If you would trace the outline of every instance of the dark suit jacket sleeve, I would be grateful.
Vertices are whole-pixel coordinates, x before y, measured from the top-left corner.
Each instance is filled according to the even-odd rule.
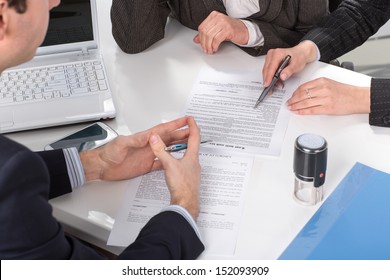
[[[196,234],[194,230],[184,217],[177,213],[172,211],[166,211],[158,214],[152,218],[144,227],[141,231],[135,242],[128,246],[119,257],[119,259],[180,259],[187,260],[196,258],[201,254],[204,249],[204,246]]]
[[[167,0],[112,0],[111,13],[112,33],[116,42],[123,52],[133,54],[138,53],[146,49],[164,37],[167,18],[170,12],[170,8],[168,7]]]
[[[254,20],[250,20],[258,26],[264,38],[264,45],[257,47],[241,47],[244,51],[253,56],[257,56],[264,55],[271,49],[278,48],[288,48],[293,46],[297,44],[304,35],[304,33],[296,30],[293,30],[270,23],[262,21]]]
[[[205,248],[199,239],[191,225],[186,221],[184,217],[177,213],[172,211],[167,211],[154,216],[145,226],[141,231],[135,242],[128,247],[119,257],[123,259],[196,259]],[[62,150],[51,151],[41,152],[37,153],[43,160],[46,165],[49,172],[50,180],[50,199],[72,191],[71,188],[64,155]],[[91,252],[78,243],[74,242],[71,258],[97,258],[98,254]]]
[[[175,18],[185,26],[192,29],[197,30],[199,26],[212,11],[216,11],[227,14],[222,1],[214,0],[170,0],[168,5],[167,0],[113,0],[111,10],[112,34],[118,45],[125,53],[138,53],[146,49],[158,41],[164,38],[166,22],[169,15]],[[259,1],[260,8],[260,12],[244,19],[251,21],[258,25],[265,38],[265,42],[264,46],[255,48],[249,47],[242,47],[243,50],[252,55],[256,56],[264,54],[271,48],[282,47],[291,47],[298,43],[304,34],[321,18],[327,15],[327,0],[296,0],[292,1],[280,0],[267,1]]]
[[[244,48],[242,49],[254,56],[266,54],[270,49],[279,48],[287,48],[296,45],[309,30],[318,23],[318,21],[328,15],[328,2],[324,0],[302,0],[286,1],[279,0],[275,1],[259,1],[260,8],[260,12],[246,19],[251,21],[258,26],[264,38],[264,46],[253,48]]]
[[[322,21],[317,28],[310,31],[302,40],[312,40],[318,47],[321,54],[321,61],[328,62],[333,59],[337,58],[355,48],[363,43],[381,27],[390,17],[390,2],[386,0],[344,0],[336,10]]]
[[[390,127],[390,79],[372,79],[371,84],[371,101],[370,108],[369,121],[370,125]]]
[[[224,8],[222,2],[214,0],[169,0],[169,5],[167,0],[113,0],[111,8],[112,33],[115,40],[119,47],[126,53],[132,54],[141,52],[160,40],[164,38],[167,19],[170,15],[187,27],[196,30],[201,22],[208,16],[211,11],[215,10],[223,12]]]
[[[21,145],[0,135],[0,203],[1,207],[0,216],[0,259],[64,259],[71,258],[98,259],[103,257],[87,246],[72,238],[66,238],[60,224],[53,218],[51,205],[47,202],[51,178],[44,162],[39,156]],[[44,157],[49,158],[57,152],[49,152]]]
[[[50,186],[49,199],[54,198],[61,195],[72,192],[71,186],[64,156],[62,149],[57,150],[47,151],[37,153],[43,160],[49,172],[50,180]]]

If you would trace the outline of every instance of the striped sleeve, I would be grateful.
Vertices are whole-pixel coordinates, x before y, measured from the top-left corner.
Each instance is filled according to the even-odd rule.
[[[72,189],[72,190],[77,187],[81,186],[85,184],[86,180],[80,157],[76,148],[66,148],[68,149],[63,149],[63,151],[69,176],[70,181]]]

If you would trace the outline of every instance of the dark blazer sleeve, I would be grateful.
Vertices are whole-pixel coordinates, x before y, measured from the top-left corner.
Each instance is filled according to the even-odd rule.
[[[372,79],[371,82],[371,98],[370,96],[371,101],[370,108],[369,121],[370,125],[390,127],[390,79]]]
[[[141,52],[153,45],[155,43],[164,38],[166,25],[169,15],[176,19],[182,24],[187,27],[196,30],[201,22],[208,16],[210,12],[214,10],[224,12],[223,2],[212,0],[127,0],[113,0],[111,8],[112,33],[115,40],[119,47],[126,53],[132,54]]]
[[[216,11],[227,14],[222,1],[212,0],[170,0],[168,5],[168,0],[112,0],[111,12],[112,34],[119,47],[126,53],[138,53],[146,49],[158,41],[164,38],[167,19],[169,15],[176,19],[185,26],[192,29],[197,30],[199,25],[203,22],[212,11]],[[275,0],[271,1],[267,0],[259,0],[260,12],[244,19],[249,20],[258,25],[265,39],[265,44],[261,47],[242,47],[242,49],[251,55],[256,56],[264,54],[271,48],[282,47],[290,47],[298,43],[306,32],[323,17],[327,15],[327,0]]]
[[[321,54],[321,61],[328,62],[333,59],[337,58],[362,44],[382,26],[390,17],[390,2],[386,0],[344,0],[334,12],[319,23],[318,27],[310,31],[302,40],[312,40],[318,47]]]
[[[204,251],[204,246],[192,227],[182,215],[172,211],[164,211],[151,218],[141,231],[134,243],[128,246],[119,257],[119,259],[181,259],[186,260],[195,259]]]
[[[112,33],[116,42],[123,52],[132,54],[141,52],[160,40],[164,38],[166,22],[170,12],[170,8],[168,7],[167,0],[112,0],[111,13]]]
[[[61,226],[52,215],[52,208],[48,202],[49,190],[57,186],[53,184],[47,168],[50,161],[59,166],[57,162],[62,162],[62,158],[54,159],[62,154],[53,151],[42,153],[43,158],[19,144],[0,135],[0,233],[0,259],[67,259],[71,258],[80,259],[100,259],[105,258],[94,250],[75,239],[66,237]],[[55,167],[50,166],[53,172]]]
[[[290,1],[280,0],[272,1],[259,1],[260,11],[259,13],[253,15],[246,19],[251,21],[258,26],[264,38],[264,45],[260,47],[250,48],[241,48],[246,52],[254,56],[263,55],[267,53],[269,49],[280,48],[286,48],[294,46],[301,40],[303,36],[323,18],[328,15],[328,0],[296,0]]]
[[[67,169],[64,155],[62,149],[57,150],[53,150],[49,151],[37,152],[37,153],[44,162],[49,172],[50,180],[50,186],[49,199],[54,198],[61,195],[72,192],[70,181]]]
[[[135,242],[128,247],[120,256],[120,258],[127,259],[196,259],[205,248],[192,227],[182,215],[172,211],[167,211],[154,216],[145,226],[141,231]],[[46,165],[50,178],[50,198],[56,197],[66,193],[71,192],[71,187],[65,161],[64,155],[62,150],[54,150],[52,151],[39,152],[38,154]],[[73,248],[71,258],[96,258],[98,254],[92,253],[82,245],[75,243],[71,243]]]
[[[102,259],[106,258],[93,249],[73,238],[65,236],[61,226],[52,215],[52,208],[47,201],[50,187],[56,184],[64,174],[65,165],[62,150],[37,153],[32,152],[19,144],[0,135],[0,196],[0,259]],[[125,250],[121,257],[132,259],[194,259],[203,251],[204,247],[191,226],[180,214],[168,210],[153,217],[141,231],[136,241]],[[70,188],[66,188],[57,194],[65,192]]]
[[[291,30],[291,29],[270,23],[254,19],[247,19],[258,26],[264,38],[264,45],[257,47],[239,47],[244,51],[253,56],[257,56],[264,55],[271,49],[278,48],[288,48],[293,46],[297,44],[304,35],[304,33],[299,31]]]

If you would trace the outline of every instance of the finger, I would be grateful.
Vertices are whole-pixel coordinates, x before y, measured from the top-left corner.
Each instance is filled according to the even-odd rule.
[[[318,85],[316,80],[314,80],[305,83],[299,86],[294,92],[291,97],[287,102],[288,105],[299,102],[300,101],[309,98],[319,97],[318,89]]]
[[[204,35],[201,33],[199,33],[199,38],[198,36],[199,40],[199,44],[201,48],[204,53],[207,53],[207,51],[204,46]]]
[[[166,137],[160,136],[162,139],[165,144],[166,142],[166,145],[170,145],[178,143],[182,143],[187,142],[189,135],[189,129],[188,128],[184,129],[181,129],[173,132],[165,136]]]
[[[177,130],[170,132],[167,135],[163,136],[159,136],[163,139],[164,143],[172,142],[181,140],[182,139],[188,138],[189,134],[189,130],[187,126],[186,128],[181,128]]]
[[[316,106],[299,110],[295,111],[296,114],[303,115],[316,115],[325,114],[329,114],[328,110],[326,106],[318,105],[320,106]]]
[[[189,117],[183,117],[172,121],[160,124],[150,129],[150,131],[151,131],[159,135],[163,135],[179,129],[187,125],[187,118]]]
[[[158,135],[154,133],[152,133],[149,139],[149,143],[152,150],[154,154],[161,162],[162,166],[167,167],[169,164],[170,160],[174,159],[173,158],[166,150],[165,152],[165,147],[166,147],[164,143]]]
[[[203,47],[203,48],[208,54],[212,54],[213,52],[213,42],[214,38],[219,31],[220,33],[219,27],[218,29],[215,25],[214,27],[211,27],[207,32],[206,31],[202,37],[202,39],[201,43]]]
[[[197,44],[200,44],[199,33],[193,38],[193,42]]]
[[[313,98],[309,98],[303,99],[293,104],[289,105],[289,107],[288,108],[293,111],[298,111],[320,106],[321,106],[322,108],[326,101],[324,98],[319,97],[315,97]]]
[[[276,83],[275,86],[275,88],[280,89],[284,89],[285,84],[283,83],[285,82],[279,79]]]
[[[263,68],[263,80],[264,86],[269,86],[275,73],[276,73],[277,69],[284,58],[285,56],[285,52],[281,49],[272,49],[270,50],[269,50],[266,56],[266,59]]]
[[[151,171],[161,170],[163,167],[162,162],[159,160],[154,160],[153,165],[152,163]]]
[[[293,74],[293,73],[297,72],[294,69],[294,65],[289,65],[285,67],[282,71],[280,75],[280,79],[283,81],[285,81],[289,79]]]
[[[199,43],[201,46],[201,47],[205,53],[208,53],[207,44],[207,33],[209,32],[208,28],[209,29],[211,25],[209,24],[211,16],[211,14],[199,25],[198,30],[198,35]]]
[[[199,28],[201,36],[200,40],[203,48],[208,54],[210,54],[214,53],[213,43],[219,33],[223,31],[223,26],[221,26],[217,19],[213,18],[215,17],[210,16],[208,20],[206,19],[202,24],[202,28]]]
[[[138,148],[145,147],[148,143],[149,138],[150,140],[150,133],[154,132],[156,134],[162,135],[165,142],[169,143],[175,141],[179,141],[180,139],[184,139],[188,138],[189,132],[187,129],[179,130],[181,128],[187,125],[187,117],[183,117],[178,119],[165,123],[160,124],[148,130],[136,133],[136,134],[126,136],[122,136],[118,137],[116,141],[124,141],[127,147],[131,147]]]
[[[200,130],[197,125],[193,117],[189,117],[188,120],[188,124],[190,133],[188,141],[188,147],[185,153],[185,155],[196,156],[196,158],[199,154],[200,136]]]
[[[302,70],[305,65],[306,64],[302,65],[302,61],[300,61],[300,57],[296,56],[293,55],[295,54],[291,54],[292,50],[293,49],[287,49],[286,53],[285,51],[286,57],[290,52],[291,58],[288,64],[282,71],[280,75],[280,79],[283,81],[285,81],[291,77],[294,74]]]
[[[127,147],[138,148],[144,147],[147,145],[149,136],[149,132],[147,131],[142,131],[144,132],[140,132],[133,135],[121,136],[117,137],[118,141],[125,141]],[[121,139],[122,137],[123,139],[123,140]]]
[[[212,42],[212,49],[213,53],[217,52],[221,43],[225,41],[226,39],[226,34],[222,31],[220,31],[220,32],[216,34]]]
[[[306,95],[306,93],[305,89],[299,88],[298,88],[292,95],[290,99],[287,101],[287,105],[292,105],[301,101],[308,98],[310,97]]]

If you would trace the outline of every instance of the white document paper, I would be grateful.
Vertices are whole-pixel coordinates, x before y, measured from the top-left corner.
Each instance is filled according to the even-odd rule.
[[[202,148],[200,153],[201,175],[200,204],[200,212],[197,223],[202,236],[202,240],[205,246],[205,252],[210,255],[234,255],[238,234],[239,227],[244,205],[244,198],[253,162],[253,156],[235,155],[230,155],[223,153],[218,153],[213,149]],[[163,171],[157,171],[129,181],[130,186],[120,210],[116,218],[115,223],[108,240],[107,244],[115,246],[126,246],[133,242],[141,229],[153,215],[159,213],[162,208],[169,205],[170,197],[166,184]]]
[[[203,140],[212,140],[212,145],[236,152],[269,155],[279,155],[291,113],[285,103],[297,87],[298,82],[296,78],[289,79],[283,89],[274,89],[273,94],[266,97],[255,110],[253,107],[263,90],[261,64],[258,69],[236,73],[219,72],[207,66],[202,69],[193,88],[185,110],[185,115],[193,116],[201,130]]]

